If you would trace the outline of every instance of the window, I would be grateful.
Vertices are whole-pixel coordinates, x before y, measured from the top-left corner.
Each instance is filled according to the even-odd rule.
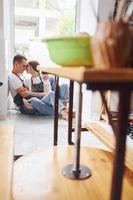
[[[75,32],[75,16],[76,4],[76,0],[27,0],[16,0],[15,3],[15,53],[20,53],[25,55],[29,59],[35,59],[39,61],[42,65],[49,63],[49,57],[47,48],[46,44],[41,42],[42,37],[43,38],[59,36],[73,35]]]
[[[16,7],[30,8],[38,8],[39,4],[39,1],[37,0],[22,0],[24,1],[20,0],[15,0],[15,3]]]

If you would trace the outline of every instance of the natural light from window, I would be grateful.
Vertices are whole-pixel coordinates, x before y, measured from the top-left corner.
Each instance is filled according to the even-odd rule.
[[[46,44],[41,42],[41,38],[57,37],[62,36],[67,36],[75,34],[75,16],[76,0],[20,0],[15,0],[15,54],[20,53],[20,54],[24,54],[29,60],[33,59],[39,61],[41,65],[45,66],[43,65],[51,66],[52,61],[51,63],[49,56]]]

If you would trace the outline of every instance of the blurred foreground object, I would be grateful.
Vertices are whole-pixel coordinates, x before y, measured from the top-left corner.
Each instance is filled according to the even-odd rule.
[[[48,43],[47,44],[50,56],[53,61],[54,62],[62,66],[88,66],[88,67],[92,66],[93,62],[91,49],[90,40],[91,42],[91,37],[86,34],[79,34],[81,35],[71,37],[57,38],[46,39],[42,40]]]
[[[131,53],[133,45],[133,33],[128,22],[127,22],[122,19],[118,20],[120,21],[113,21],[115,22],[110,21],[104,22],[99,22],[97,28],[96,34],[94,36],[92,40],[92,48],[94,64],[96,68],[101,68],[106,69],[104,68],[124,67],[131,67],[132,65],[130,57],[131,57]]]

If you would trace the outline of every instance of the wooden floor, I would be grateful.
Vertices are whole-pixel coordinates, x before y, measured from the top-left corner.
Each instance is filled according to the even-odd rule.
[[[114,151],[115,147],[115,138],[113,132],[110,132],[101,126],[100,123],[94,122],[88,122],[90,123],[86,123],[85,126],[88,130],[100,139],[108,148],[112,150],[112,152]],[[126,153],[125,164],[133,173],[133,147],[131,148],[127,143],[126,148]]]
[[[14,134],[14,126],[12,125],[0,125],[0,200],[10,200],[12,199],[11,194],[12,187],[12,183],[13,165],[13,152]]]
[[[33,152],[34,153],[22,157],[15,162],[14,169],[14,173],[13,192],[14,200],[82,200],[109,200],[112,166],[112,154],[103,150],[99,150],[94,148],[82,147],[81,152],[81,163],[90,168],[92,172],[92,176],[85,180],[71,180],[67,178],[62,175],[62,170],[67,164],[71,164],[73,161],[73,146],[64,147],[59,146],[55,147],[51,147],[46,150]],[[127,174],[124,178],[123,190],[122,195],[122,200],[132,200],[133,194],[133,180]]]

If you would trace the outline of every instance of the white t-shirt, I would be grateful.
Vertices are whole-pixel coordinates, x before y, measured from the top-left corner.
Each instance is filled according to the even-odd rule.
[[[17,89],[20,87],[24,86],[23,85],[24,78],[20,75],[20,79],[21,78],[20,80],[14,73],[11,73],[8,78],[10,79],[8,79],[9,81],[9,89],[13,98],[14,98],[17,93],[16,90]],[[21,81],[22,78],[23,81]]]
[[[44,91],[45,95],[50,92],[51,88],[51,86],[49,80],[44,80],[40,74],[41,78],[41,79],[40,81],[40,77],[39,76],[35,77],[32,78],[33,84],[37,84],[41,82],[41,80],[42,80],[42,81],[44,85]],[[24,85],[25,83],[26,87],[30,88],[28,89],[31,90],[31,83],[32,85],[31,81],[31,77],[24,80]]]

